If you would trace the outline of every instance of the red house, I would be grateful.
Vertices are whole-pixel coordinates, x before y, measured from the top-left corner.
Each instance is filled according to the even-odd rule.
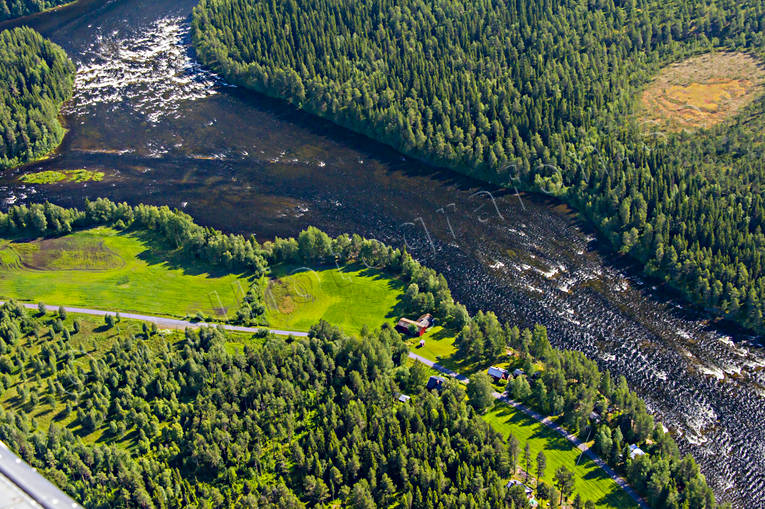
[[[413,336],[422,336],[425,332],[432,324],[433,320],[431,314],[427,313],[419,317],[417,321],[401,317],[396,326],[396,330],[403,334]]]

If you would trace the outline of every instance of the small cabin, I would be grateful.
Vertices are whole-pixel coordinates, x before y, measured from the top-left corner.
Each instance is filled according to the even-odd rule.
[[[510,488],[516,485],[521,486],[523,489],[527,497],[530,497],[533,493],[533,492],[532,488],[531,488],[520,481],[515,479],[511,479],[506,485],[506,488]]]
[[[445,379],[441,377],[437,376],[430,376],[426,386],[427,389],[430,390],[436,389],[440,392],[445,386]]]
[[[398,401],[404,403],[408,402],[411,398],[409,395],[404,394],[400,394],[397,398]]]
[[[525,374],[525,371],[523,369],[517,368],[513,371],[513,376],[516,377],[520,376]]]
[[[642,456],[646,454],[646,453],[635,444],[631,444],[629,448],[629,453],[630,459],[633,459],[638,456]]]
[[[502,368],[492,366],[488,368],[487,373],[493,380],[495,382],[507,379],[508,375],[508,371]]]
[[[427,329],[431,327],[433,323],[433,318],[431,314],[427,313],[418,318],[416,321],[405,317],[400,318],[396,326],[396,330],[402,334],[412,336],[421,336],[425,333]]]

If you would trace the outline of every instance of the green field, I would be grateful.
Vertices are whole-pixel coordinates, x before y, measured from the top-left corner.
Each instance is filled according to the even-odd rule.
[[[69,182],[86,182],[93,181],[97,182],[103,180],[104,172],[84,169],[78,169],[74,170],[49,170],[24,174],[18,179],[24,183],[37,184],[51,184],[64,181]]]
[[[247,277],[223,272],[210,273],[210,268],[196,261],[186,259],[178,252],[160,248],[164,245],[147,232],[127,232],[101,227],[74,233],[59,238],[21,242],[0,241],[0,298],[72,306],[181,317],[199,312],[221,319],[233,315],[237,308],[237,299],[247,290],[249,283]]]
[[[392,279],[381,271],[369,269],[361,265],[351,265],[340,269],[335,267],[312,270],[290,266],[277,266],[272,268],[272,276],[265,291],[266,314],[269,325],[276,328],[301,331],[306,331],[321,319],[339,327],[347,333],[357,333],[365,324],[371,329],[398,318],[397,308],[403,291],[403,285],[398,279]]]
[[[575,483],[574,494],[579,493],[583,500],[592,500],[599,508],[628,508],[637,507],[630,497],[593,462],[585,456],[576,448],[565,438],[517,410],[504,404],[496,404],[483,418],[506,437],[511,433],[518,439],[522,451],[528,442],[531,452],[532,462],[531,474],[536,472],[535,459],[539,451],[543,450],[547,460],[547,468],[542,480],[552,485],[556,469],[563,465],[575,473]],[[533,487],[535,482],[531,477],[528,484]]]
[[[410,338],[405,341],[411,350],[425,358],[434,361],[447,368],[469,377],[474,373],[486,371],[489,366],[496,366],[511,370],[520,366],[520,359],[505,355],[492,360],[482,360],[474,362],[460,357],[454,342],[458,334],[453,330],[444,328],[440,326],[435,326],[427,331],[421,338]],[[425,346],[419,347],[419,339],[425,339]],[[500,389],[499,384],[494,387]]]

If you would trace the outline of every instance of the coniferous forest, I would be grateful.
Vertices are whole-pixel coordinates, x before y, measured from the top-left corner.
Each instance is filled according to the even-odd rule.
[[[87,507],[304,507],[336,500],[354,508],[388,507],[395,502],[405,508],[452,507],[529,507],[522,488],[507,489],[503,482],[521,461],[517,440],[506,440],[479,417],[487,405],[474,388],[481,384],[450,382],[440,394],[425,389],[429,373],[419,362],[408,366],[408,346],[390,325],[352,338],[324,321],[312,326],[308,339],[252,338],[238,344],[218,329],[206,328],[164,337],[146,326],[141,334],[119,329],[118,317],[108,315],[103,329],[112,331],[108,340],[90,334],[62,310],[50,314],[43,304],[33,313],[12,302],[0,306],[0,395],[10,403],[0,407],[0,440]],[[297,237],[264,242],[197,226],[188,215],[163,207],[135,206],[99,199],[78,210],[47,204],[15,206],[0,215],[0,234],[13,237],[52,237],[95,226],[154,231],[158,239],[207,265],[264,274],[270,264],[368,263],[409,285],[401,303],[408,314],[433,311],[438,320],[460,331],[456,341],[461,356],[472,361],[494,360],[509,348],[518,353],[529,376],[518,376],[506,386],[510,395],[545,414],[559,416],[566,429],[580,436],[594,436],[596,452],[629,480],[653,508],[715,509],[715,498],[691,455],[682,456],[674,440],[648,412],[644,401],[628,387],[625,377],[613,378],[580,352],[552,349],[544,326],[523,330],[500,322],[492,312],[471,315],[453,299],[443,276],[413,260],[407,253],[355,235],[331,238],[316,228],[308,228]],[[650,454],[631,459],[628,445],[639,444]],[[605,418],[601,423],[590,420],[593,409]],[[401,392],[414,396],[406,403],[395,398]]]
[[[652,0],[485,1],[369,0],[202,0],[195,10],[192,35],[201,60],[235,84],[290,101],[297,106],[390,145],[407,154],[497,184],[544,192],[564,199],[588,217],[615,248],[638,260],[648,274],[662,278],[699,306],[760,332],[765,331],[765,274],[763,270],[763,133],[765,101],[759,98],[731,122],[695,132],[658,133],[636,119],[636,95],[664,65],[702,52],[734,50],[760,56],[764,50],[765,2]]]
[[[64,4],[68,3],[72,0],[0,0],[0,21],[43,11]]]
[[[60,144],[65,132],[58,119],[59,109],[62,103],[71,96],[75,69],[73,64],[62,49],[30,28],[22,27],[0,32],[0,168],[18,165],[43,156]]]

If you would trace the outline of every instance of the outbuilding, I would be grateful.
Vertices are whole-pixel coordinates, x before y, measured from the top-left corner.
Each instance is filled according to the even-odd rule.
[[[629,453],[630,459],[633,459],[638,456],[642,456],[646,454],[646,453],[635,444],[631,444],[629,447]]]
[[[508,371],[504,369],[494,366],[488,367],[487,373],[495,382],[507,379]]]
[[[437,376],[430,376],[426,386],[427,389],[430,390],[436,389],[440,392],[445,386],[445,379],[441,377]]]

